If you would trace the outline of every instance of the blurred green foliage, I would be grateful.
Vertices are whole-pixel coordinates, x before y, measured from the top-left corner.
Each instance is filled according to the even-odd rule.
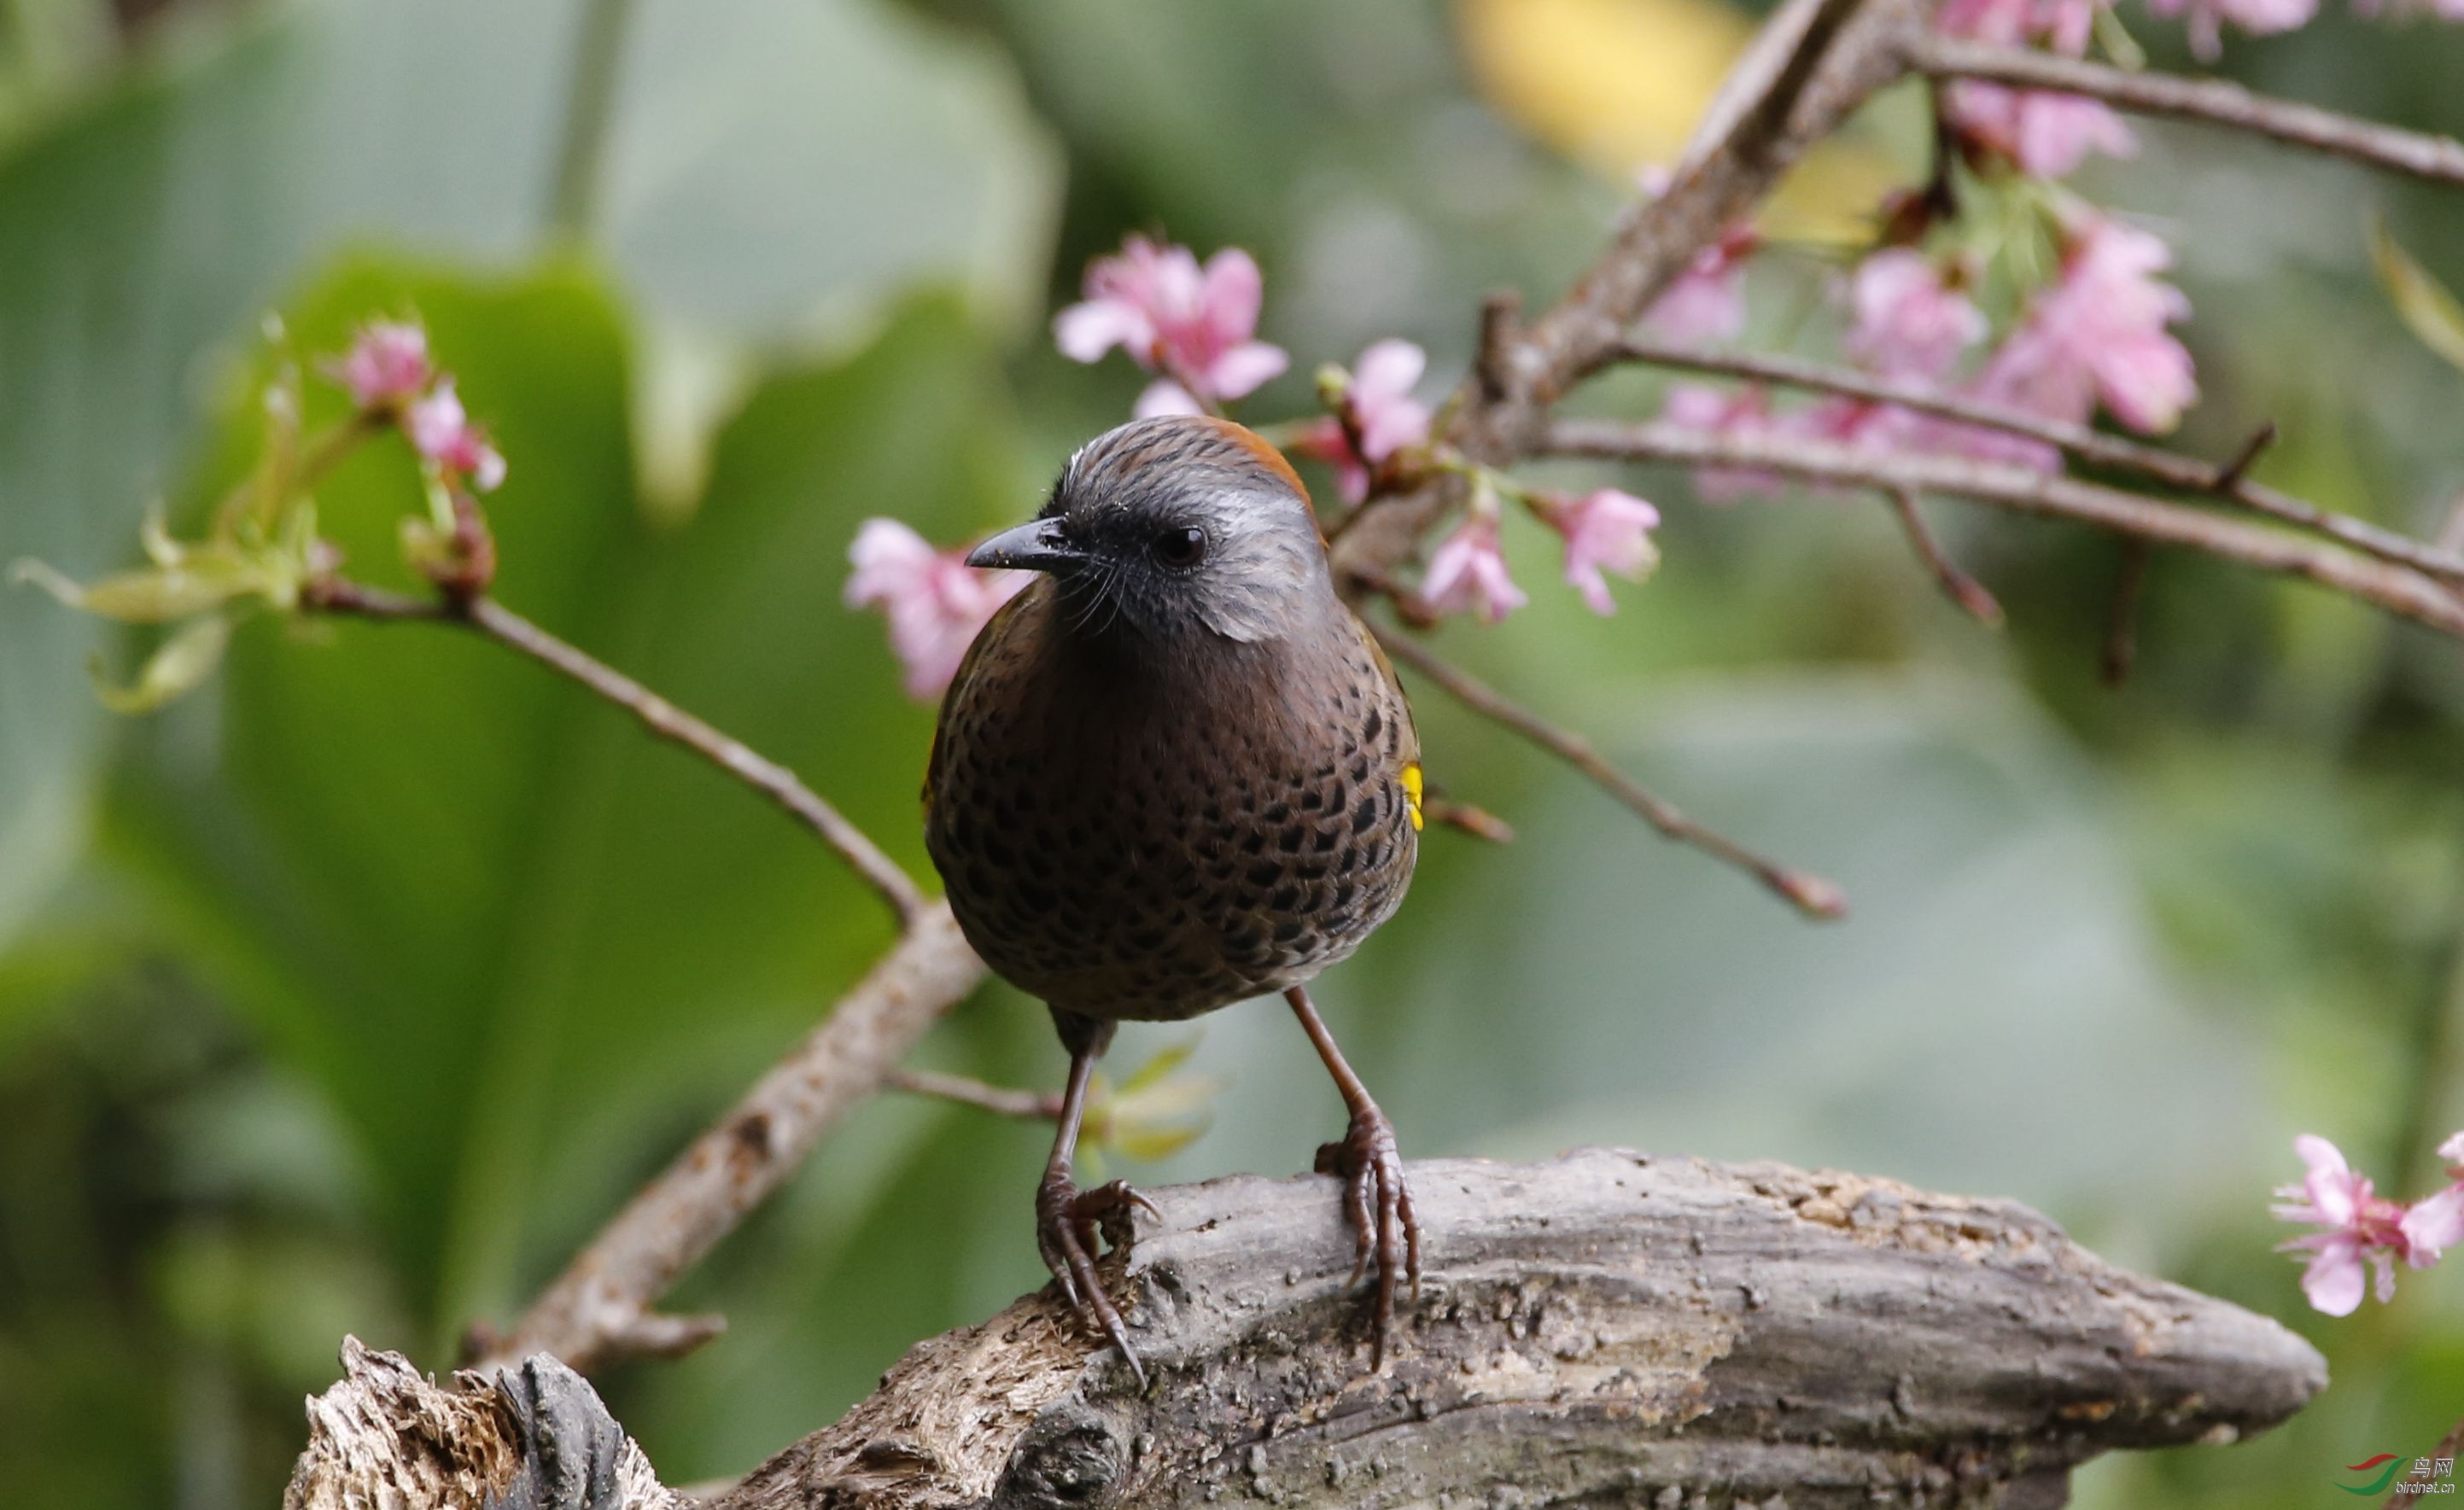
[[[1481,289],[1512,282],[1544,298],[1588,257],[1626,187],[1558,159],[1481,99],[1447,11],[1388,0],[1194,8],[1042,0],[632,7],[584,235],[549,229],[582,4],[178,6],[133,33],[99,3],[0,6],[0,561],[37,555],[83,578],[127,563],[149,501],[193,517],[253,445],[268,309],[297,353],[330,352],[367,313],[418,314],[513,465],[493,505],[507,602],[800,770],[920,870],[913,803],[930,713],[902,701],[875,624],[840,606],[847,540],[874,513],[951,539],[1022,514],[1068,446],[1125,412],[1133,375],[1061,361],[1039,317],[1126,228],[1251,247],[1268,271],[1267,330],[1296,360],[1253,413],[1297,412],[1313,364],[1402,333],[1459,368]],[[2464,680],[2453,646],[2296,586],[2160,558],[2127,688],[2094,681],[2117,550],[2100,536],[1936,508],[1943,533],[2013,611],[1997,639],[1938,601],[1881,510],[1853,499],[1698,509],[1677,476],[1639,474],[1670,514],[1661,575],[1604,623],[1549,585],[1545,538],[1508,537],[1538,602],[1502,629],[1449,628],[1441,648],[1587,732],[1691,812],[1850,887],[1854,919],[1815,929],[1697,856],[1661,843],[1564,771],[1430,696],[1419,704],[1433,779],[1517,824],[1510,850],[1434,835],[1409,908],[1324,990],[1338,1031],[1418,1152],[1536,1156],[1583,1140],[1855,1168],[2041,1204],[2110,1255],[2284,1318],[2329,1350],[2337,1384],[2294,1425],[2254,1445],[2104,1464],[2081,1477],[2084,1504],[2311,1505],[2342,1462],[2422,1450],[2464,1410],[2464,1280],[2437,1271],[2347,1322],[2309,1314],[2262,1209],[2295,1129],[2323,1131],[2400,1191],[2464,1115],[2464,799],[2455,782]],[[268,1504],[344,1329],[443,1367],[464,1324],[507,1316],[632,1188],[829,1002],[889,936],[869,896],[758,800],[495,646],[421,625],[250,624],[209,689],[144,722],[99,712],[84,661],[143,651],[32,592],[0,592],[0,1433],[11,1505]],[[2182,252],[2207,399],[2184,444],[2223,453],[2261,416],[2285,428],[2268,475],[2327,505],[2426,532],[2464,482],[2455,374],[2412,339],[2369,275],[2372,214],[2436,276],[2464,285],[2464,205],[2210,136],[2149,128],[2142,159],[2088,180],[2095,195],[2156,218]],[[700,1355],[609,1379],[616,1409],[675,1479],[737,1472],[855,1399],[902,1347],[1041,1281],[1024,1218],[1039,1133],[894,1096],[871,1104],[675,1297],[735,1324]],[[1231,1081],[1209,1135],[1137,1177],[1303,1168],[1338,1108],[1282,1014],[1250,1008],[1205,1022],[1192,1067]],[[2336,18],[2229,58],[2265,87],[2453,133],[2464,31]],[[1010,1083],[1048,1085],[1059,1063],[1041,1012],[996,988],[935,1034],[930,1062]],[[412,472],[387,442],[319,493],[359,573],[387,580]],[[1757,274],[1758,338],[1792,339],[1820,270],[1783,255]],[[1913,102],[1881,101],[1862,147],[1916,171]],[[1115,1070],[1192,1039],[1188,1028],[1127,1033]],[[2163,61],[2182,62],[2169,26],[2131,15]]]

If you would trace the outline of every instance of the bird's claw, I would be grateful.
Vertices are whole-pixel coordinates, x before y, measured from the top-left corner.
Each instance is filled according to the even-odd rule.
[[[1047,1177],[1038,1188],[1036,1202],[1039,1251],[1068,1302],[1088,1329],[1100,1333],[1120,1350],[1143,1389],[1147,1379],[1142,1365],[1132,1346],[1123,1319],[1103,1287],[1094,1264],[1108,1238],[1112,1249],[1126,1252],[1132,1242],[1132,1208],[1140,1208],[1159,1217],[1161,1212],[1145,1196],[1119,1180],[1081,1192],[1063,1177]]]
[[[1317,1172],[1345,1178],[1348,1212],[1355,1237],[1355,1259],[1350,1282],[1358,1283],[1374,1256],[1376,1264],[1372,1370],[1382,1368],[1393,1327],[1397,1279],[1406,1279],[1417,1301],[1420,1282],[1420,1233],[1392,1123],[1373,1105],[1354,1114],[1343,1139],[1320,1147],[1314,1164]]]

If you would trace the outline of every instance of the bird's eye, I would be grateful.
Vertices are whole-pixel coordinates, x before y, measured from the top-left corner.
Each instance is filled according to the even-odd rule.
[[[1177,570],[1196,566],[1204,557],[1207,541],[1206,532],[1195,527],[1166,529],[1156,536],[1152,546],[1155,558],[1164,565]]]

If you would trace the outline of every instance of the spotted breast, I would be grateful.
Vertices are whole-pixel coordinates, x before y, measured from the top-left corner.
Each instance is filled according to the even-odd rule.
[[[1337,604],[1339,633],[1179,646],[1172,656],[1123,656],[1068,627],[1064,598],[1040,578],[983,631],[948,694],[927,777],[927,843],[964,931],[996,973],[1058,1009],[1095,1018],[1178,1019],[1304,981],[1348,955],[1398,907],[1416,862],[1420,796],[1418,737],[1390,667],[1358,620]]]

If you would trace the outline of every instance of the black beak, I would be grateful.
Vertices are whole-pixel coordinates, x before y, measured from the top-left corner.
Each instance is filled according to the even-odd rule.
[[[981,568],[1033,570],[1064,575],[1086,561],[1086,553],[1063,535],[1057,520],[1038,519],[995,535],[975,547],[965,558],[967,566]]]

